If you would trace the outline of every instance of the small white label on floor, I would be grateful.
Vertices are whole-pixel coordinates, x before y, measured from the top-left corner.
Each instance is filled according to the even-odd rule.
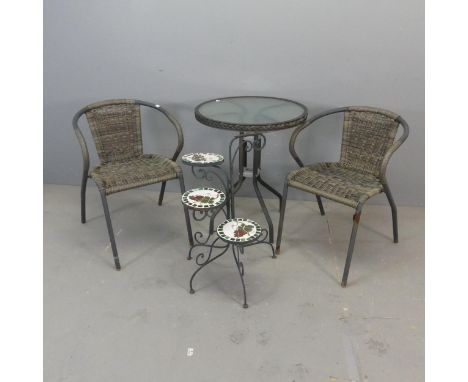
[[[187,355],[188,357],[193,356],[194,352],[194,349],[192,348],[188,348],[187,351]]]

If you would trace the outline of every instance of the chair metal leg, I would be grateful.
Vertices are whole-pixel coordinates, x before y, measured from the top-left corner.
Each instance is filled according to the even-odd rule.
[[[390,190],[389,186],[386,184],[384,184],[384,191],[386,195],[391,208],[392,215],[393,231],[394,243],[398,243],[398,225],[397,212],[397,208]]]
[[[115,239],[108,207],[107,200],[106,196],[104,191],[100,191],[103,208],[110,240],[116,270],[120,270],[121,268],[118,256],[117,248],[116,246]]]
[[[184,205],[183,205],[187,231],[189,243],[192,247],[194,244],[190,219],[189,212],[188,208]],[[185,187],[183,175],[181,172],[178,176],[180,185],[181,193],[182,195],[185,191]]]
[[[166,181],[163,181],[161,185],[160,192],[159,196],[158,205],[162,205],[163,200],[165,191],[166,183]]]
[[[279,221],[277,238],[276,247],[276,254],[280,254],[280,248],[282,236],[283,225],[285,213],[286,204],[287,200],[288,188],[288,182],[286,178],[284,185],[283,193],[280,211],[280,216]]]
[[[88,177],[84,174],[82,178],[81,187],[81,221],[83,224],[86,223],[86,190]]]
[[[341,286],[344,288],[346,287],[351,262],[355,243],[357,232],[361,214],[361,208],[362,207],[358,206],[355,213],[353,217],[353,226],[349,244],[345,266],[342,278]]]
[[[325,213],[321,198],[319,195],[316,195],[317,202],[319,207],[320,212],[322,216],[326,214]]]

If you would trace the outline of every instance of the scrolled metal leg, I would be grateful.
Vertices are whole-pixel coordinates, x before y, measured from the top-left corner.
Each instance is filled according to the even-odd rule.
[[[209,227],[209,233],[210,235],[214,233],[214,223],[215,219],[219,212],[221,212],[223,208],[219,208],[210,216]]]
[[[282,237],[283,225],[284,221],[286,204],[287,200],[288,188],[288,182],[286,178],[284,185],[282,202],[280,211],[280,215],[278,229],[278,235],[276,245],[276,254],[280,254],[280,248]]]
[[[341,285],[344,289],[346,286],[351,262],[355,243],[358,227],[360,219],[361,213],[360,209],[357,209],[353,217],[353,226],[349,244],[348,248],[346,261],[342,279]]]
[[[244,301],[243,308],[248,308],[246,293],[246,290],[243,275],[244,277],[244,268],[242,263],[239,258],[239,248],[233,244],[232,247],[233,255],[238,269],[242,284],[244,297]]]
[[[166,181],[163,181],[161,185],[160,192],[159,196],[158,205],[162,205],[163,200],[166,186]]]
[[[102,203],[108,231],[110,241],[116,270],[120,270],[121,268],[118,255],[113,229],[111,220],[106,196],[104,191],[100,191]]]
[[[88,176],[85,173],[82,178],[81,187],[81,221],[83,224],[86,223],[86,189]]]
[[[325,213],[321,198],[319,195],[316,195],[317,202],[319,207],[320,212],[322,216],[326,214]]]
[[[193,281],[196,275],[207,265],[226,253],[229,248],[229,246],[227,243],[225,247],[214,246],[219,239],[220,238],[216,238],[211,245],[204,246],[209,248],[209,252],[206,258],[204,253],[197,254],[195,261],[199,267],[192,275],[189,283],[190,289],[190,293],[194,295],[195,291],[193,288]],[[212,258],[211,256],[214,248],[224,248],[222,252]]]
[[[389,186],[385,184],[384,187],[384,191],[386,195],[391,208],[392,216],[393,231],[394,243],[398,243],[399,239],[398,234],[398,223],[397,212],[397,208],[390,190]]]
[[[192,231],[189,213],[188,208],[184,205],[183,204],[185,218],[186,222],[187,233],[190,246],[194,246]],[[185,187],[183,175],[181,172],[178,176],[180,185],[181,193],[182,195],[185,191]]]

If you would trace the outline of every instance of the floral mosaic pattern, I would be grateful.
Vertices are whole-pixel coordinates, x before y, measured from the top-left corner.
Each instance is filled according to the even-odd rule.
[[[224,159],[223,155],[212,153],[190,153],[182,156],[182,162],[189,165],[215,165],[223,163]]]
[[[202,188],[195,188],[190,190],[186,192],[182,195],[182,203],[190,208],[195,209],[209,209],[220,206],[225,203],[225,195],[222,191],[212,188],[208,188],[204,187]]]
[[[217,227],[217,233],[219,237],[225,241],[238,243],[239,242],[246,242],[254,240],[260,236],[261,232],[261,228],[259,224],[252,220],[240,218],[226,220],[226,221],[221,224]]]
[[[189,195],[189,197],[188,198],[193,201],[196,202],[204,204],[213,204],[215,200],[215,197],[213,197],[205,195],[196,194],[194,195]]]
[[[254,229],[254,226],[249,224],[241,223],[238,227],[234,232],[234,236],[237,237],[242,237],[246,235]]]

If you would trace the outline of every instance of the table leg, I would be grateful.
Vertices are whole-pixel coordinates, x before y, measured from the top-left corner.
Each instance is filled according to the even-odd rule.
[[[238,141],[238,178],[235,182],[231,184],[231,217],[235,217],[235,202],[234,197],[237,192],[241,187],[245,179],[244,173],[244,169],[247,165],[247,143],[242,136],[245,134],[241,132]],[[231,178],[231,182],[233,181]]]
[[[276,196],[278,197],[280,205],[280,209],[281,207],[282,200],[282,196],[280,193],[267,183],[266,182],[266,181],[261,178],[260,173],[257,177],[259,183]]]
[[[254,137],[253,150],[253,175],[252,180],[254,189],[258,199],[264,215],[267,221],[269,232],[269,240],[272,244],[274,240],[274,234],[273,223],[265,204],[264,200],[259,188],[258,184],[259,172],[261,159],[261,155],[262,145],[261,140],[257,135]]]

